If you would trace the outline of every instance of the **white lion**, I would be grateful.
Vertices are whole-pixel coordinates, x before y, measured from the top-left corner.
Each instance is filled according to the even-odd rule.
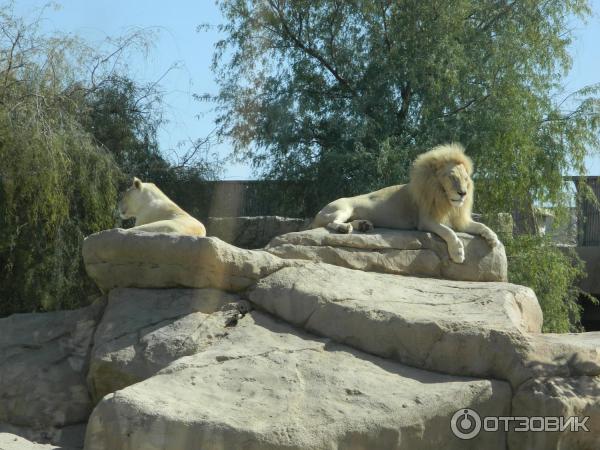
[[[191,216],[172,201],[153,183],[145,183],[136,177],[134,177],[132,186],[126,191],[118,205],[120,215],[122,219],[136,218],[135,226],[131,230],[173,233],[195,236],[206,236],[206,230],[203,224]]]
[[[464,262],[464,246],[454,231],[482,235],[492,248],[499,244],[496,234],[485,225],[472,220],[471,215],[473,200],[472,161],[464,153],[463,146],[455,143],[438,146],[418,156],[411,169],[409,184],[392,186],[367,194],[346,198],[341,198],[330,203],[317,214],[312,227],[326,226],[335,232],[350,233],[355,229],[366,232],[375,226],[402,229],[416,229],[437,233],[447,244],[451,260],[457,263]]]

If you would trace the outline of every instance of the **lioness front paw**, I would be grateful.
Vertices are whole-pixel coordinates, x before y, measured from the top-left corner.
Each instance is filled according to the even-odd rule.
[[[361,232],[367,232],[373,229],[375,227],[374,226],[370,221],[366,220],[355,220],[351,222],[352,228]]]
[[[459,240],[453,245],[448,247],[450,258],[453,262],[461,264],[465,261],[465,254],[464,247],[461,241]]]
[[[335,224],[335,230],[339,233],[347,234],[352,233],[353,229],[353,226],[349,223],[338,223],[340,224]]]
[[[483,232],[481,236],[485,239],[491,248],[493,248],[499,245],[501,243],[500,242],[496,234],[491,230],[485,230],[487,231]]]

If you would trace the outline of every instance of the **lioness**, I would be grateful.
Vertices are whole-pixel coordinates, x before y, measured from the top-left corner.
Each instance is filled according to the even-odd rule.
[[[325,226],[334,231],[342,233],[349,233],[356,229],[366,232],[375,226],[402,229],[416,229],[437,233],[447,244],[451,260],[457,263],[464,263],[464,246],[454,231],[458,231],[481,235],[493,247],[499,244],[496,234],[485,225],[472,220],[471,215],[473,200],[473,182],[471,178],[473,167],[471,159],[465,155],[463,147],[459,144],[454,143],[438,146],[429,151],[418,156],[411,169],[409,184],[392,186],[371,193],[347,198],[341,198],[330,203],[317,214],[313,223],[313,227]]]
[[[206,236],[206,230],[203,224],[191,216],[172,201],[153,183],[145,183],[136,177],[134,177],[132,186],[126,191],[118,205],[119,212],[122,219],[136,218],[135,226],[131,230],[175,233],[194,236]]]

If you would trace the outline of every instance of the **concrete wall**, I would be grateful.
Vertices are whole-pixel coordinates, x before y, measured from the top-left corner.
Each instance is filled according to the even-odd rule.
[[[276,236],[291,232],[307,229],[312,219],[306,219],[288,218],[276,216],[257,216],[255,217],[210,217],[206,224],[208,236],[215,236],[226,242],[242,248],[253,249],[264,247],[268,242]]]

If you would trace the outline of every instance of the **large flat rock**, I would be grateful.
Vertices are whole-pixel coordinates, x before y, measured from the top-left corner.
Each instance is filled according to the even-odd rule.
[[[249,294],[250,300],[260,307],[293,324],[309,331],[382,357],[394,359],[411,366],[452,374],[495,378],[510,381],[515,387],[531,377],[553,374],[600,375],[600,358],[597,350],[598,336],[566,337],[541,335],[542,315],[534,293],[530,289],[512,284],[448,281],[370,273],[323,264],[314,264],[301,267],[285,268],[259,281]]]
[[[118,288],[109,293],[107,307],[95,335],[88,376],[89,388],[95,402],[107,394],[148,378],[180,357],[191,355],[203,350],[215,340],[227,335],[226,320],[232,316],[231,309],[220,311],[224,307],[237,303],[240,299],[235,295],[212,289],[165,289],[159,290]]]
[[[148,450],[247,449],[251,450],[298,449],[401,449],[410,450],[433,449],[506,449],[505,433],[484,433],[469,442],[452,436],[449,419],[461,408],[470,407],[485,415],[505,415],[509,413],[511,390],[506,382],[461,378],[414,369],[306,335],[259,312],[251,312],[233,328],[229,335],[201,353],[179,359],[153,377],[107,396],[95,408],[88,425],[85,450]]]
[[[465,248],[465,262],[461,264],[453,263],[449,257],[446,243],[440,238],[432,233],[378,228],[366,233],[339,234],[324,228],[289,233],[275,238],[266,247],[266,251],[283,258],[306,259],[364,271],[471,281],[507,281],[507,261],[503,245],[492,248],[481,237],[463,233],[457,233]]]
[[[242,291],[259,279],[283,267],[299,263],[282,259],[263,251],[245,250],[226,243],[215,237],[198,237],[164,233],[137,232],[121,229],[113,229],[89,235],[84,241],[82,251],[87,272],[102,290],[107,290],[118,287],[159,288],[184,287],[197,288],[214,288],[230,291]]]
[[[74,424],[86,421],[92,409],[92,403],[87,389],[86,376],[93,335],[104,305],[99,301],[91,306],[77,310],[54,312],[39,314],[16,314],[0,320],[0,423],[4,423],[36,429],[44,429]]]

